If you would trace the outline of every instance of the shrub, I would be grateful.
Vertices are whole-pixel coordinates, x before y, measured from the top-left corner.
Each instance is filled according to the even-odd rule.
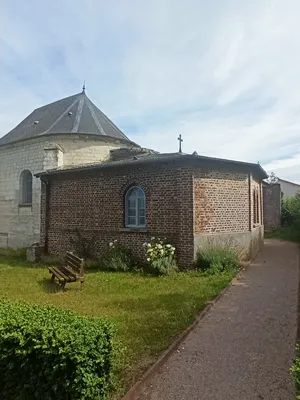
[[[112,327],[110,323],[97,319],[76,315],[70,311],[57,309],[52,307],[32,306],[22,303],[14,303],[0,300],[0,374],[1,378],[0,393],[0,399],[28,400],[35,399],[51,400],[56,399],[105,399],[110,388],[114,353],[112,345]]]
[[[113,240],[115,241],[109,243],[108,249],[106,254],[102,258],[99,263],[99,268],[103,270],[110,271],[123,271],[121,272],[131,271],[137,269],[137,264],[132,253],[130,249],[127,249],[119,243],[117,239]]]
[[[175,257],[175,247],[170,244],[159,238],[152,237],[150,243],[144,243],[145,254],[147,262],[146,272],[147,271],[155,275],[167,275],[172,271],[177,270],[177,267]]]
[[[297,399],[300,399],[300,361],[300,357],[298,356],[295,360],[293,365],[290,370],[294,381],[295,383],[297,394],[298,392]],[[298,344],[296,347],[296,349],[299,356],[299,352],[300,348]]]
[[[18,249],[6,248],[0,248],[0,257],[8,257],[15,260],[25,261],[26,259],[26,253],[27,249],[25,248]]]
[[[300,195],[296,195],[295,197],[287,198],[282,200],[281,211],[281,222],[283,226],[294,226],[298,229],[300,229]]]
[[[211,240],[206,243],[202,248],[198,249],[197,253],[196,262],[196,267],[197,267],[204,271],[205,274],[209,275],[213,275],[219,273],[233,271],[237,271],[239,264],[239,256],[240,250],[236,244],[231,241],[219,242]]]

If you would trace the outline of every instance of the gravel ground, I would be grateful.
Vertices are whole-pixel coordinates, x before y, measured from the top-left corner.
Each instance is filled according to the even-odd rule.
[[[298,245],[292,243],[275,240],[266,240],[264,250],[243,274],[242,278],[233,285],[189,335],[147,386],[140,400],[251,400],[259,399],[270,400],[288,400],[296,398],[294,386],[289,373],[289,368],[295,355],[294,349],[296,338],[297,322],[299,254]]]

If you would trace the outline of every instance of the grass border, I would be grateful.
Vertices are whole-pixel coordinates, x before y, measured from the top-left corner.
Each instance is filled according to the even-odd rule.
[[[164,352],[146,371],[143,375],[129,390],[120,400],[138,400],[145,390],[147,385],[155,375],[159,372],[162,367],[170,357],[177,349],[184,340],[188,335],[197,325],[213,307],[224,295],[230,288],[234,283],[238,281],[249,266],[252,261],[247,261],[242,264],[242,268],[234,278],[230,282],[213,300],[209,301],[203,310],[198,314],[194,320],[179,336]]]

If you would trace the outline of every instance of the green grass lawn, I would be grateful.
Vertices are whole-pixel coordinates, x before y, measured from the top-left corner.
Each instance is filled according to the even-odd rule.
[[[179,273],[166,277],[151,277],[130,273],[117,273],[91,272],[87,273],[83,290],[80,290],[80,283],[67,284],[65,292],[61,292],[56,284],[50,283],[50,276],[45,266],[34,267],[19,257],[3,251],[0,254],[0,296],[14,300],[23,300],[30,303],[39,304],[49,304],[59,307],[70,309],[81,314],[109,317],[115,324],[117,328],[116,337],[124,350],[123,355],[120,390],[124,392],[143,372],[193,320],[198,312],[204,308],[208,301],[214,298],[232,280],[233,274],[227,274],[220,276],[204,277],[198,272]]]
[[[266,239],[271,238],[278,239],[300,243],[300,230],[292,226],[284,226],[272,232],[265,232],[265,237]]]

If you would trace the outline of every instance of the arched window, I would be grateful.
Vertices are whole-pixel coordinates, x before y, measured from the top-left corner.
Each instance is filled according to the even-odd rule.
[[[259,213],[260,215],[259,200],[259,195],[257,190],[254,190],[253,193],[253,222],[254,224],[258,224],[260,222],[260,218]]]
[[[32,204],[32,175],[30,171],[29,170],[25,170],[21,172],[20,181],[20,203],[23,204]]]
[[[125,199],[125,227],[146,227],[145,200],[145,194],[143,190],[139,187],[132,187],[126,192]]]

